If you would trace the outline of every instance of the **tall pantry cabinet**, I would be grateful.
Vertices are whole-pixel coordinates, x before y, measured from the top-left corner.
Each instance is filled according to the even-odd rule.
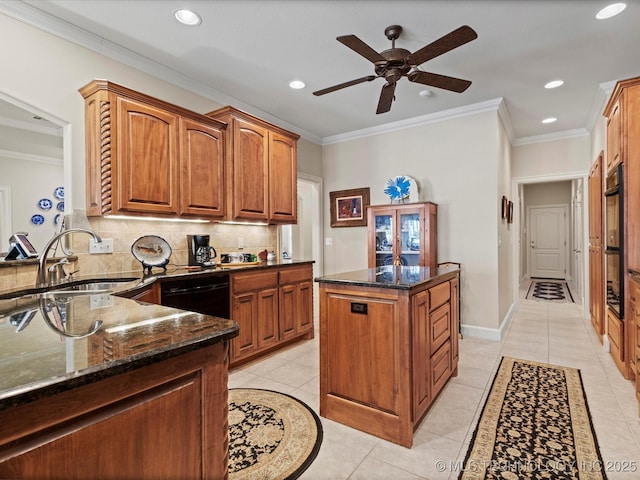
[[[607,119],[607,175],[621,163],[623,167],[623,256],[624,292],[634,292],[632,284],[635,272],[640,272],[640,199],[640,76],[618,82],[604,111],[604,115]],[[629,295],[624,296],[624,319],[618,319],[607,308],[607,320],[608,334],[612,342],[619,340],[620,358],[613,357],[625,377],[630,379],[637,378],[637,356],[636,352],[639,348],[635,310],[636,306]]]
[[[601,152],[592,166],[589,175],[588,183],[589,197],[589,275],[590,309],[591,321],[601,343],[603,341],[605,310],[604,267],[603,222],[603,174],[604,152]]]

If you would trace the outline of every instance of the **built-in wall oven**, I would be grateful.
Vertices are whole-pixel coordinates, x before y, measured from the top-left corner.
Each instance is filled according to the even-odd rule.
[[[623,231],[624,227],[623,206],[623,165],[619,164],[606,178],[605,202],[606,246],[605,244],[607,289],[607,304],[621,320],[624,315],[624,275],[623,262],[624,238]]]

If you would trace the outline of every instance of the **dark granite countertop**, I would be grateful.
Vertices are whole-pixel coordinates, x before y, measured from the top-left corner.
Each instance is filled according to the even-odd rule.
[[[436,284],[453,276],[461,269],[455,264],[445,265],[433,270],[429,267],[417,266],[384,266],[334,274],[316,278],[315,281],[320,283],[339,284],[366,287],[387,288],[392,289],[407,290],[431,284]]]
[[[120,280],[113,294],[84,292],[77,294],[35,288],[0,292],[0,410],[83,385],[235,337],[238,333],[238,325],[232,320],[136,301],[120,297],[165,279],[218,275],[249,269],[263,269],[312,263],[308,261],[285,260],[241,267],[199,269],[175,268],[143,275],[141,271],[78,277],[64,286],[98,280]],[[108,344],[112,346],[107,353],[99,345]]]

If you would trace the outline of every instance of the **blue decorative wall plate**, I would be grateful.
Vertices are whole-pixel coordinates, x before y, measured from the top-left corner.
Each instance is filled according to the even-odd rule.
[[[31,217],[31,223],[33,223],[35,225],[42,225],[44,222],[44,218],[43,216],[39,214],[36,214]]]
[[[64,198],[64,187],[60,186],[60,187],[55,188],[54,193],[55,198],[59,200],[63,200]]]
[[[57,203],[56,207],[58,211],[63,212],[64,212],[64,201],[61,201]]]
[[[38,205],[40,209],[45,210],[49,210],[53,207],[53,203],[50,199],[44,198],[43,198],[38,201]]]

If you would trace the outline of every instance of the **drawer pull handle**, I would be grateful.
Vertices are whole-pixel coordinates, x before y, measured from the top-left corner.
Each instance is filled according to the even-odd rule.
[[[365,303],[351,302],[351,313],[362,314],[367,315],[368,313],[368,305]]]

